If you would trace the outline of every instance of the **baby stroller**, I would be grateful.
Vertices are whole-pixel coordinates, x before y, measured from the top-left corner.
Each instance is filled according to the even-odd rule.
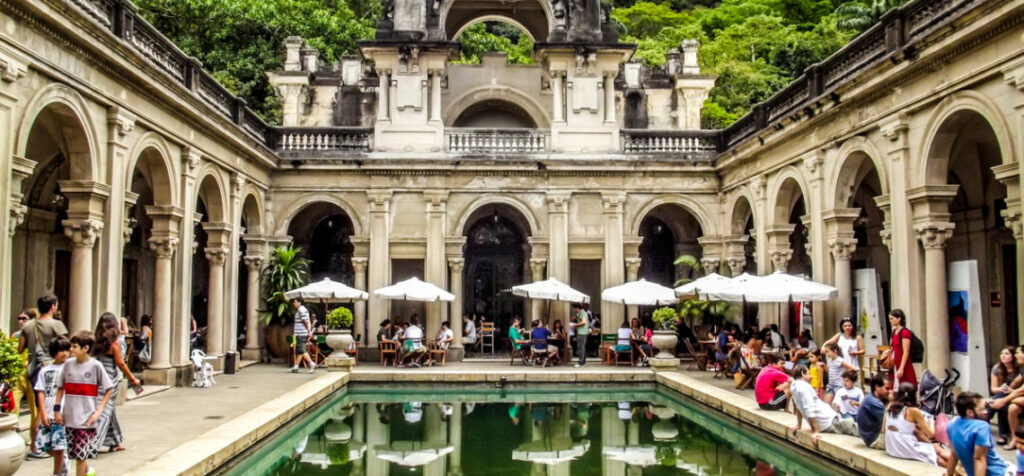
[[[919,404],[921,410],[933,416],[944,414],[951,415],[954,411],[954,404],[953,387],[959,378],[960,374],[957,370],[952,369],[952,374],[950,370],[945,370],[945,379],[941,381],[929,370],[925,370],[921,378],[918,389]]]

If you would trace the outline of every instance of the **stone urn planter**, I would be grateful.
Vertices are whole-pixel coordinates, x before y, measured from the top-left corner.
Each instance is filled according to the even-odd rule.
[[[650,407],[651,412],[661,420],[669,420],[677,414],[673,410],[665,406],[656,404],[652,404]]]
[[[332,421],[326,425],[324,431],[324,436],[327,441],[334,442],[348,442],[352,437],[352,429],[348,424],[338,421]]]
[[[26,456],[27,448],[25,441],[16,431],[18,420],[17,416],[10,414],[3,414],[0,417],[0,474],[15,474],[24,461]]]
[[[653,425],[652,430],[652,435],[656,441],[671,441],[678,437],[679,431],[677,427],[672,422],[665,420],[661,420]]]
[[[354,340],[350,329],[331,329],[326,336],[326,343],[333,351],[325,360],[328,370],[348,370],[354,363],[354,359],[347,355],[344,350],[350,347]]]
[[[659,350],[659,353],[654,358],[661,359],[669,359],[676,358],[672,352],[676,347],[678,339],[676,331],[672,330],[657,330],[653,332],[652,340],[653,346]]]

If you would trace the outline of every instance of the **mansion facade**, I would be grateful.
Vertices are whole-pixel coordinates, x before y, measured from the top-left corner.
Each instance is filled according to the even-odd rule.
[[[553,276],[591,295],[591,309],[612,329],[628,314],[621,306],[600,302],[601,289],[643,277],[666,285],[707,272],[767,274],[778,269],[836,286],[839,298],[811,306],[810,328],[819,341],[836,332],[838,320],[865,306],[856,277],[869,270],[882,309],[902,308],[926,345],[926,367],[949,368],[950,318],[948,294],[962,277],[947,274],[950,263],[976,260],[973,295],[991,357],[1004,345],[1024,342],[1019,315],[1024,306],[1021,158],[1024,142],[1024,2],[1009,0],[917,0],[889,12],[875,25],[724,130],[701,130],[701,107],[716,79],[699,71],[696,42],[684,42],[657,70],[632,61],[633,45],[620,43],[599,1],[544,0],[526,3],[399,0],[390,3],[373,40],[360,43],[361,55],[327,64],[297,36],[286,41],[284,69],[267,73],[283,104],[283,126],[269,126],[143,19],[128,0],[0,0],[0,199],[8,211],[0,220],[0,315],[13,317],[44,293],[56,293],[71,331],[92,328],[101,312],[154,319],[153,359],[146,377],[155,382],[182,382],[188,365],[190,314],[207,327],[207,352],[216,356],[235,349],[254,359],[260,352],[258,275],[272,247],[296,243],[312,261],[312,278],[329,277],[369,291],[415,275],[453,292],[455,302],[424,304],[372,299],[353,306],[361,345],[375,349],[374,331],[385,318],[419,312],[432,334],[441,322],[474,312],[503,323],[512,315],[565,320],[568,306],[527,303],[505,292],[513,285]],[[534,64],[511,65],[499,54],[485,55],[480,64],[458,64],[457,35],[474,22],[498,19],[518,26],[535,41]],[[790,335],[798,330],[783,308],[761,306],[759,323],[779,322]],[[701,271],[673,264],[683,254],[699,259]]]

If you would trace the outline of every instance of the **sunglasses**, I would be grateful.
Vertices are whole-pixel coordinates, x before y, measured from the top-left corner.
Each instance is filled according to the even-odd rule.
[[[16,319],[19,321],[27,321],[28,319],[28,317],[24,316],[20,316]]]

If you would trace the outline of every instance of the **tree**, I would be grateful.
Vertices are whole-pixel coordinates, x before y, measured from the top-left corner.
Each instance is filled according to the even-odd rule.
[[[503,22],[490,21],[475,24],[463,31],[457,39],[461,48],[461,56],[460,63],[479,63],[482,55],[488,52],[501,52],[506,53],[508,62],[514,64],[528,64],[532,62],[533,43],[529,37],[513,26]]]
[[[277,247],[271,250],[270,257],[267,265],[260,273],[261,296],[267,305],[267,309],[263,313],[266,320],[270,322],[286,323],[293,311],[288,299],[283,295],[288,291],[303,286],[309,282],[309,260],[301,256],[301,248],[290,245],[286,247]]]
[[[858,1],[841,4],[836,10],[838,28],[860,32],[865,31],[879,21],[882,15],[891,9],[903,4],[904,0],[871,0],[869,4],[865,4]]]

